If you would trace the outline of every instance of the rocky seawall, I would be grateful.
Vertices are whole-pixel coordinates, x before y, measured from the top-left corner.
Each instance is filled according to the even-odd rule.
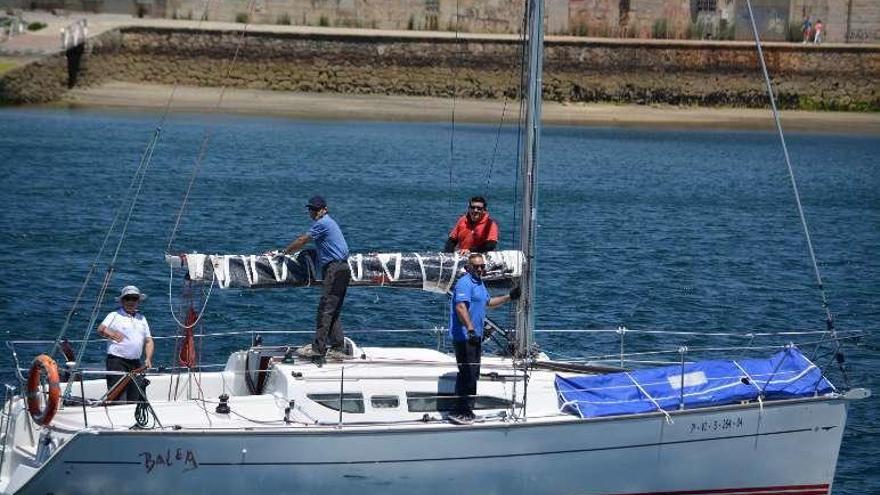
[[[70,86],[97,85],[107,81],[212,87],[229,87],[283,91],[504,99],[516,97],[521,47],[515,37],[463,35],[459,37],[414,33],[382,33],[250,32],[244,38],[239,31],[141,27],[112,30],[90,39],[85,46],[27,64],[0,76],[0,104],[46,103],[61,98]],[[768,103],[754,46],[748,43],[645,40],[616,40],[550,37],[546,41],[544,76],[544,99],[562,102],[597,102],[745,107],[766,107]],[[880,111],[880,45],[811,45],[768,43],[763,49],[782,109]]]

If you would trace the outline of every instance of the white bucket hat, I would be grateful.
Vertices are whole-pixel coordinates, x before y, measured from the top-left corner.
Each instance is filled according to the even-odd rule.
[[[139,301],[142,302],[147,299],[147,295],[141,293],[139,289],[135,286],[125,286],[122,290],[119,296],[118,295],[117,301],[121,302],[124,297],[131,295],[136,295],[139,297]]]

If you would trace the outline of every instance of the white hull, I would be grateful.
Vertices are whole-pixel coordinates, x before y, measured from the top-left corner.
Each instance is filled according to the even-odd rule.
[[[85,431],[74,434],[30,477],[27,461],[17,463],[17,480],[29,479],[6,489],[23,493],[242,493],[255,489],[277,493],[335,494],[364,493],[401,494],[426,493],[628,494],[710,493],[829,494],[846,418],[846,400],[839,398],[820,398],[767,404],[748,404],[672,413],[672,424],[659,414],[585,420],[569,416],[546,416],[518,422],[496,420],[460,427],[441,421],[403,424],[241,429],[214,427],[192,429]]]

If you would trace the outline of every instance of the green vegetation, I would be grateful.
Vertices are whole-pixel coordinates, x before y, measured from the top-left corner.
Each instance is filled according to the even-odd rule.
[[[719,23],[718,39],[725,40],[735,40],[735,27],[734,23],[731,23],[726,20],[722,19]]]
[[[410,30],[414,30],[415,28],[415,21],[414,16],[411,15],[408,20],[407,25],[407,29]]]
[[[281,25],[291,25],[292,23],[291,18],[289,13],[285,12],[278,16],[276,20],[276,24]]]
[[[339,27],[352,28],[360,28],[364,27],[362,21],[358,19],[346,18],[340,18],[335,21],[335,26]]]
[[[29,31],[37,31],[43,29],[47,27],[47,24],[42,22],[32,22],[27,25],[28,32]]]
[[[439,28],[438,15],[426,15],[426,29],[430,31],[437,31]]]
[[[179,10],[174,9],[172,16],[172,19],[177,20],[183,19],[188,20],[192,20],[194,16],[192,10],[189,10],[186,15],[182,15]]]
[[[832,99],[829,100],[807,96],[796,97],[793,107],[799,110],[812,111],[837,111],[860,112],[876,112],[880,111],[880,100],[872,101],[851,101],[847,99],[843,101]]]
[[[250,17],[248,13],[244,12],[240,12],[236,14],[235,18],[235,22],[240,23],[246,24],[250,22]]]
[[[318,25],[322,27],[329,27],[330,23],[329,24],[329,20],[325,15],[321,15],[319,19]]]
[[[714,36],[712,32],[712,26],[698,21],[689,23],[686,32],[686,38],[691,39],[710,39]]]
[[[583,37],[587,37],[589,34],[589,28],[587,23],[580,20],[572,24],[569,30],[571,35],[576,36]]]
[[[670,38],[670,35],[668,27],[668,22],[666,18],[662,18],[654,21],[652,28],[652,38],[659,39],[666,39]]]
[[[17,63],[0,60],[0,75],[1,75],[10,70],[16,67]]]

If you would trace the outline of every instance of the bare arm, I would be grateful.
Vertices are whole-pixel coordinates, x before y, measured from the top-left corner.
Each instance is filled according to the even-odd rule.
[[[284,249],[281,251],[286,255],[295,252],[299,250],[312,239],[311,238],[308,233],[304,233],[297,238],[293,241]]]
[[[152,358],[154,351],[154,343],[152,337],[146,337],[145,342],[144,349],[145,359],[144,363],[147,368],[152,367]]]
[[[123,334],[117,331],[108,328],[105,324],[100,324],[97,330],[97,334],[117,343],[121,342],[124,338]]]
[[[463,302],[460,302],[455,305],[455,310],[457,315],[459,319],[463,324],[468,332],[474,331],[474,326],[471,320],[469,315],[467,303]]]
[[[488,305],[489,308],[494,308],[499,306],[512,300],[509,294],[500,296],[493,297],[489,300]]]

